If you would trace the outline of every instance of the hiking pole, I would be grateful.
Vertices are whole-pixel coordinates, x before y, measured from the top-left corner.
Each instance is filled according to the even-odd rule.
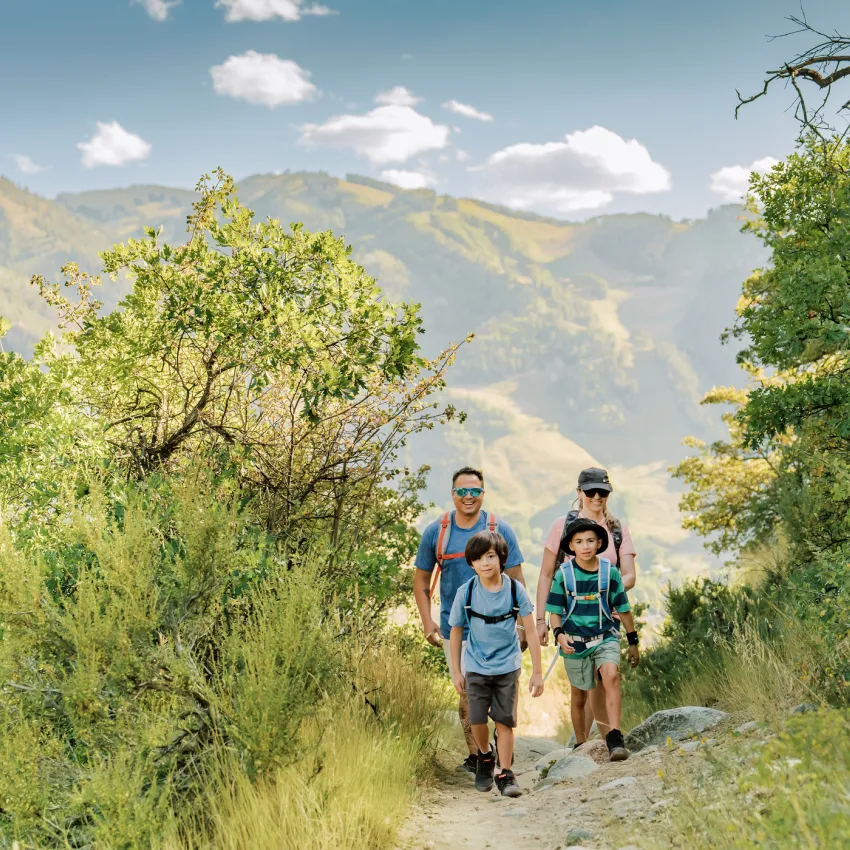
[[[556,643],[555,647],[555,654],[549,667],[544,677],[544,682],[549,676],[552,672],[559,657],[559,649]]]

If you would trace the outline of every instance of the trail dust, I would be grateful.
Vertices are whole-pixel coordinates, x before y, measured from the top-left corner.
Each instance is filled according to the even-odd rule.
[[[553,736],[564,729],[563,714],[567,709],[567,698],[558,674],[547,680],[547,693],[536,701],[523,692],[520,705],[520,725],[516,739],[514,770],[524,794],[516,799],[502,798],[494,788],[490,793],[477,792],[472,775],[441,767],[432,786],[424,788],[402,829],[397,844],[398,850],[541,850],[560,850],[568,847],[618,850],[629,843],[622,836],[645,830],[666,804],[659,772],[668,753],[652,746],[619,763],[609,763],[607,748],[602,740],[591,741],[572,752]],[[569,779],[542,777],[544,766],[573,753],[593,759],[597,769],[584,777]]]

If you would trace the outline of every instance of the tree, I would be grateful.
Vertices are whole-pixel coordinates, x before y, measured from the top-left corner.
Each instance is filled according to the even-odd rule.
[[[741,108],[767,95],[771,86],[779,81],[783,81],[794,88],[795,115],[801,126],[799,141],[811,132],[825,142],[835,131],[829,112],[829,103],[834,87],[850,75],[850,38],[836,31],[829,33],[819,30],[811,25],[803,12],[800,17],[790,16],[789,20],[797,28],[778,37],[785,38],[803,33],[816,37],[819,41],[778,68],[768,72],[761,91],[744,98],[738,91],[738,104],[735,111],[736,119]],[[850,110],[850,100],[845,100],[835,112],[839,115]],[[813,90],[821,98],[813,103],[806,93]]]
[[[704,450],[701,458],[687,460],[677,471],[693,488],[682,503],[686,510],[708,512],[690,519],[691,526],[707,533],[720,531],[719,545],[739,546],[769,533],[773,521],[796,546],[797,557],[805,559],[817,552],[836,551],[850,540],[850,173],[850,144],[834,139],[825,142],[811,133],[797,152],[766,175],[752,177],[750,210],[752,217],[743,228],[757,235],[771,250],[771,265],[755,272],[744,284],[736,326],[728,335],[746,343],[737,357],[755,379],[745,394],[721,393],[712,400],[734,401],[739,409],[729,421],[733,440]]]
[[[371,277],[350,258],[350,248],[331,233],[310,234],[299,223],[286,230],[275,219],[255,224],[252,212],[237,203],[232,180],[220,171],[201,180],[184,245],[161,244],[155,230],[101,254],[106,275],[128,277],[133,288],[113,312],[102,316],[95,294],[102,281],[69,263],[63,270],[74,299],[38,275],[32,281],[59,314],[62,347],[41,346],[38,363],[26,364],[12,354],[6,360],[21,376],[27,399],[44,398],[43,407],[28,418],[64,415],[66,438],[83,421],[96,424],[89,430],[98,436],[96,458],[131,480],[180,470],[202,457],[245,498],[273,535],[292,551],[323,545],[348,556],[366,546],[364,531],[378,501],[390,498],[385,489],[398,473],[392,463],[408,436],[457,415],[434,400],[458,347],[454,345],[430,361],[420,354],[418,338],[422,331],[417,305],[388,303]],[[44,384],[56,385],[51,396],[34,387]],[[49,462],[63,462],[58,448]]]

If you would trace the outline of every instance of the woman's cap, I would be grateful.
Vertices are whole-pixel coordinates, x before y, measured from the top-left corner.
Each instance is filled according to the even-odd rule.
[[[579,474],[578,483],[578,488],[583,491],[594,489],[604,490],[609,493],[613,491],[607,471],[600,468],[589,468],[584,470]]]
[[[579,533],[585,531],[592,531],[597,534],[601,541],[598,551],[601,552],[605,551],[609,545],[609,538],[607,530],[601,525],[590,519],[580,517],[572,521],[567,527],[561,540],[560,545],[562,550],[572,555],[576,554],[571,550],[570,544],[574,536]]]

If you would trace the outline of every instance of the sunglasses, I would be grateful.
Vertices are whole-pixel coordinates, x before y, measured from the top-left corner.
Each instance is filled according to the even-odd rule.
[[[459,497],[463,498],[470,494],[474,498],[479,498],[484,492],[483,488],[475,487],[471,488],[463,487],[458,488],[454,488],[453,492]]]
[[[581,491],[589,498],[597,498],[595,497],[605,498],[609,496],[609,492],[604,490],[598,489],[588,489]]]

